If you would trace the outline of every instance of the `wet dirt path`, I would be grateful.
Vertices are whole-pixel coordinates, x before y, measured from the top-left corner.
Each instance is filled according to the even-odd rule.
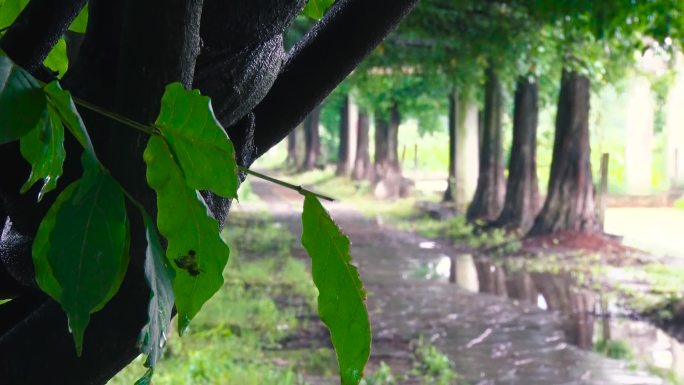
[[[630,369],[627,362],[609,359],[592,352],[583,351],[567,342],[563,329],[563,318],[558,314],[540,309],[534,305],[485,294],[468,292],[442,280],[429,280],[415,276],[416,270],[430,262],[437,263],[454,250],[438,243],[429,248],[421,247],[421,242],[430,242],[415,235],[379,226],[376,222],[365,218],[350,206],[343,203],[325,203],[331,214],[352,242],[352,254],[368,293],[368,304],[373,332],[373,346],[371,362],[377,364],[381,359],[392,366],[406,361],[408,341],[421,337],[430,341],[449,356],[461,378],[474,385],[503,384],[535,385],[562,384],[666,384],[663,380],[642,371]],[[296,192],[252,179],[252,189],[265,203],[276,220],[286,221],[299,234],[298,225],[302,199]],[[249,211],[249,204],[242,207]]]

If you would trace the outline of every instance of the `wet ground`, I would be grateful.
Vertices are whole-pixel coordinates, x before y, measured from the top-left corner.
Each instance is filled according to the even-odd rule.
[[[495,266],[479,266],[453,249],[414,235],[380,226],[374,221],[365,218],[351,207],[341,203],[325,204],[340,226],[352,240],[352,254],[368,292],[368,304],[373,330],[372,367],[382,360],[393,366],[405,367],[409,356],[408,342],[421,336],[441,349],[453,361],[456,371],[470,384],[666,384],[663,380],[622,360],[614,360],[578,347],[591,341],[593,337],[579,334],[593,333],[593,319],[574,319],[559,311],[544,310],[550,307],[544,298],[525,288],[525,280],[513,285],[497,273]],[[252,180],[252,190],[264,201],[276,219],[286,221],[297,231],[302,199],[296,193],[274,185]],[[464,287],[448,283],[451,266],[455,267],[452,277]],[[567,325],[591,323],[591,327],[574,328]],[[259,209],[249,204],[243,204],[240,210]],[[589,304],[581,304],[576,308],[587,309]],[[517,298],[508,292],[522,293]],[[566,298],[570,304],[578,299]],[[550,290],[557,286],[552,280]]]

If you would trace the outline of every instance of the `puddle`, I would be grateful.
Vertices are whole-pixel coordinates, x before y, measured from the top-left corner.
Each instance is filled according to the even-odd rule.
[[[611,301],[602,300],[601,295],[593,291],[579,287],[568,274],[532,273],[522,271],[508,272],[502,267],[489,262],[477,261],[468,253],[447,260],[453,263],[454,269],[448,268],[451,273],[449,280],[462,288],[472,292],[488,293],[518,301],[535,304],[538,308],[557,312],[563,315],[566,341],[584,350],[590,350],[601,340],[624,341],[632,352],[634,361],[674,372],[679,379],[684,379],[684,345],[660,329],[646,322],[628,318],[618,305]]]

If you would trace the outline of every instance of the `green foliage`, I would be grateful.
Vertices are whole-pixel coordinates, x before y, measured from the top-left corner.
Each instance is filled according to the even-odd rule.
[[[155,365],[161,356],[170,331],[170,325],[175,298],[173,291],[173,280],[175,274],[166,257],[158,237],[157,231],[153,221],[146,212],[142,211],[146,234],[147,243],[145,262],[145,276],[151,291],[151,297],[148,309],[148,322],[141,331],[141,351],[148,356],[146,365],[150,368],[142,380],[141,384],[151,380]]]
[[[89,10],[87,4],[79,13],[75,19],[74,19],[69,28],[70,31],[83,34],[85,33],[88,21],[89,15]]]
[[[173,285],[178,313],[178,327],[181,335],[201,307],[221,286],[223,282],[222,272],[228,260],[229,254],[228,246],[220,239],[218,232],[218,223],[212,218],[204,201],[198,193],[187,186],[183,174],[166,142],[160,136],[152,136],[143,155],[147,166],[147,181],[157,194],[157,225],[161,233],[168,241],[166,253],[169,259],[173,260],[173,267],[176,272],[176,278]]]
[[[58,77],[61,78],[66,72],[68,68],[67,47],[66,42],[64,38],[60,38],[54,47],[49,53],[44,62],[44,65],[48,68],[58,73]]]
[[[602,339],[594,344],[593,350],[606,356],[610,358],[617,359],[627,360],[633,358],[633,353],[631,349],[628,344],[624,341],[620,340],[604,340]]]
[[[97,157],[84,123],[75,106],[74,101],[69,91],[62,90],[58,82],[52,82],[45,86],[44,91],[48,100],[48,104],[58,112],[63,123],[77,140],[85,150],[85,154],[95,162]]]
[[[315,196],[306,194],[302,219],[303,224],[302,243],[312,259],[312,276],[319,291],[318,308],[320,318],[329,328],[333,345],[337,353],[342,384],[347,385],[358,384],[363,374],[363,370],[370,354],[371,331],[365,303],[366,294],[359,277],[357,269],[351,263],[349,252],[350,242],[333,221]]]
[[[0,144],[16,140],[30,131],[37,125],[44,116],[46,105],[45,97],[38,81],[25,71],[16,65],[0,49],[0,115],[3,119],[0,135]]]
[[[14,21],[19,14],[28,3],[28,0],[0,0],[0,29],[4,29],[10,26]]]
[[[36,127],[20,139],[20,149],[23,157],[30,163],[32,168],[29,178],[21,188],[21,192],[25,194],[38,180],[43,180],[43,184],[38,194],[38,201],[42,200],[43,196],[48,192],[56,188],[58,180],[62,173],[63,164],[66,156],[64,145],[64,127],[59,116],[57,111],[50,105],[45,112],[43,118]]]
[[[684,211],[684,197],[679,197],[674,203],[674,207],[679,209],[683,209]]]
[[[361,383],[363,385],[395,385],[396,381],[393,375],[390,367],[382,360],[378,369],[371,375],[364,378]]]
[[[332,6],[335,0],[308,0],[306,5],[304,8],[303,13],[313,19],[317,20],[323,17],[328,8]]]
[[[127,267],[129,235],[124,196],[117,182],[104,170],[84,157],[83,165],[85,170],[83,178],[71,185],[59,195],[57,202],[52,206],[38,230],[33,250],[33,257],[37,272],[36,277],[41,288],[62,305],[69,319],[69,326],[75,339],[77,354],[81,354],[84,332],[89,322],[90,314],[101,309],[118,290]]]
[[[445,385],[450,385],[456,380],[457,376],[453,369],[453,364],[446,355],[437,349],[434,345],[427,343],[421,338],[417,342],[414,351],[414,363],[411,372],[412,376],[417,376],[422,378],[424,383],[428,384]]]
[[[187,91],[179,82],[168,85],[162,99],[162,107],[155,124],[168,144],[170,150],[183,173],[183,177],[188,187],[195,190],[209,190],[220,196],[228,198],[236,198],[238,183],[234,148],[226,133],[214,115],[209,98],[200,95],[199,91]]]

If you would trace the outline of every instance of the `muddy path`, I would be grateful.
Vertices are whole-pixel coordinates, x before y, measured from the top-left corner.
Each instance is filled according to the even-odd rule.
[[[420,337],[430,341],[448,355],[460,376],[470,384],[518,384],[522,385],[551,384],[665,384],[662,379],[651,375],[643,370],[631,368],[628,362],[606,358],[590,351],[582,350],[571,343],[564,328],[568,321],[561,314],[541,309],[530,302],[512,300],[498,296],[468,291],[449,283],[447,279],[427,279],[419,272],[426,266],[438,267],[454,251],[448,247],[411,234],[383,227],[364,217],[350,206],[343,203],[325,204],[333,217],[352,241],[352,254],[368,293],[368,304],[373,330],[373,345],[370,370],[382,360],[393,367],[406,368],[409,352],[408,342]],[[252,189],[266,205],[267,209],[277,220],[286,222],[298,235],[302,198],[296,193],[274,185],[252,180]],[[247,204],[242,204],[240,210],[256,209]]]

